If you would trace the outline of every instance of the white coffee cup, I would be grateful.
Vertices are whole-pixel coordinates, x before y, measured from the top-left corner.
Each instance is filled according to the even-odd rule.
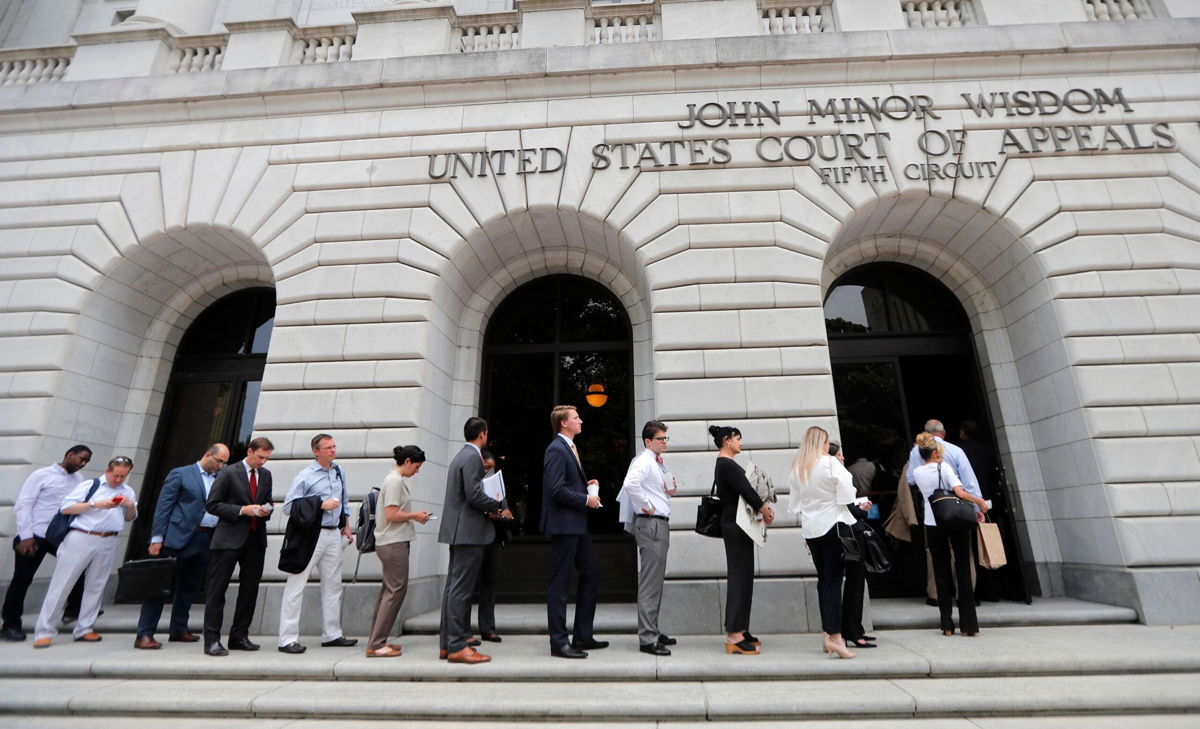
[[[589,496],[594,496],[598,497],[599,488],[599,484],[587,484],[587,492]]]

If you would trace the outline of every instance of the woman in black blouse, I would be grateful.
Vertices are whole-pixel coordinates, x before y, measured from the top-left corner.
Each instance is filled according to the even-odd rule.
[[[726,426],[710,426],[709,430],[719,451],[716,461],[714,477],[717,495],[721,502],[721,522],[727,562],[727,604],[725,622],[726,635],[725,644],[726,653],[758,655],[761,642],[748,631],[753,589],[754,565],[754,542],[736,523],[736,513],[740,496],[747,504],[761,513],[769,526],[774,520],[774,512],[760,497],[747,479],[744,469],[733,460],[742,450],[742,436],[738,428]]]

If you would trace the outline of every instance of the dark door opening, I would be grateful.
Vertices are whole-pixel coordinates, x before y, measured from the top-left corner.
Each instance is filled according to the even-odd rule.
[[[864,457],[880,466],[869,497],[880,506],[875,525],[881,527],[894,508],[898,484],[914,438],[928,419],[937,418],[947,427],[947,440],[969,449],[968,453],[985,497],[993,500],[993,521],[1000,522],[1010,565],[995,571],[981,571],[976,593],[982,598],[1024,599],[1025,593],[1011,519],[1011,511],[998,477],[994,432],[966,315],[957,299],[940,282],[917,268],[898,264],[872,264],[849,271],[831,286],[824,306],[840,428],[847,466]],[[918,528],[911,543],[895,542],[893,571],[868,577],[872,597],[925,595],[926,567],[923,539]],[[965,421],[977,422],[979,434],[972,443],[962,443],[958,432]]]
[[[601,599],[628,602],[636,595],[636,558],[633,544],[618,522],[616,496],[633,453],[632,330],[623,306],[604,286],[573,275],[552,275],[535,280],[516,289],[499,305],[489,323],[484,343],[481,412],[489,424],[490,447],[503,471],[514,518],[511,544],[505,549],[497,595],[501,602],[543,601],[549,566],[549,540],[539,533],[542,492],[542,463],[545,449],[553,436],[548,415],[555,404],[575,404],[584,423],[576,442],[587,474],[600,482],[603,508],[589,514],[589,524],[601,569]],[[588,391],[599,384],[604,393]]]
[[[148,465],[139,495],[139,515],[132,528],[127,557],[134,558],[145,555],[151,532],[155,508],[163,480],[171,469],[197,461],[208,445],[221,441],[230,447],[230,464],[245,457],[247,444],[251,437],[275,312],[275,294],[272,288],[259,287],[240,291],[224,297],[206,309],[188,328],[177,351]]]

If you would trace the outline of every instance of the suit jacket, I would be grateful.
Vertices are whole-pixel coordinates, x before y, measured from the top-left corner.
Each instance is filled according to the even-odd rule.
[[[239,461],[223,468],[217,475],[206,503],[206,510],[222,519],[213,533],[210,549],[237,549],[241,547],[249,535],[253,533],[260,547],[265,549],[267,538],[266,522],[272,516],[258,518],[258,529],[251,531],[251,521],[256,518],[240,514],[240,508],[253,502],[260,505],[271,503],[273,478],[270,471],[265,468],[258,468],[257,485],[257,499],[251,500],[248,476],[243,463]]]
[[[487,513],[501,510],[502,503],[485,495],[482,486],[483,466],[479,451],[468,444],[452,460],[448,469],[445,495],[438,542],[451,545],[489,545],[495,540],[495,529]]]
[[[587,480],[582,467],[563,438],[556,435],[545,451],[544,462],[542,504],[540,527],[542,533],[548,535],[579,535],[588,533],[587,524]]]
[[[302,571],[310,562],[320,536],[323,512],[321,508],[322,498],[316,495],[297,499],[292,502],[284,539],[279,558],[279,570],[295,575]]]
[[[164,481],[155,510],[151,535],[163,537],[164,547],[179,550],[183,549],[193,537],[206,511],[206,493],[199,467],[194,463],[171,470]]]

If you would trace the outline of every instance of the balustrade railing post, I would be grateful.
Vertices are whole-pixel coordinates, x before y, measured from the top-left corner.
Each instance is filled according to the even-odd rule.
[[[1087,17],[1081,0],[973,0],[974,8],[978,17],[976,22],[981,25],[1002,25],[1031,23],[1078,22],[1087,21]]]
[[[230,35],[223,55],[222,68],[226,70],[279,66],[293,62],[298,29],[292,17],[223,22]]]
[[[695,38],[735,37],[766,34],[762,27],[760,11],[756,0],[659,0],[662,20],[662,38],[668,40]]]
[[[832,7],[837,29],[843,31],[888,30],[908,28],[899,0],[833,0]]]
[[[517,9],[520,14],[520,48],[582,45],[588,43],[590,0],[516,0]]]
[[[357,25],[357,37],[353,51],[353,57],[358,60],[367,59],[439,54],[457,50],[454,30],[457,25],[457,16],[451,2],[433,2],[385,10],[359,11],[351,13]]]

